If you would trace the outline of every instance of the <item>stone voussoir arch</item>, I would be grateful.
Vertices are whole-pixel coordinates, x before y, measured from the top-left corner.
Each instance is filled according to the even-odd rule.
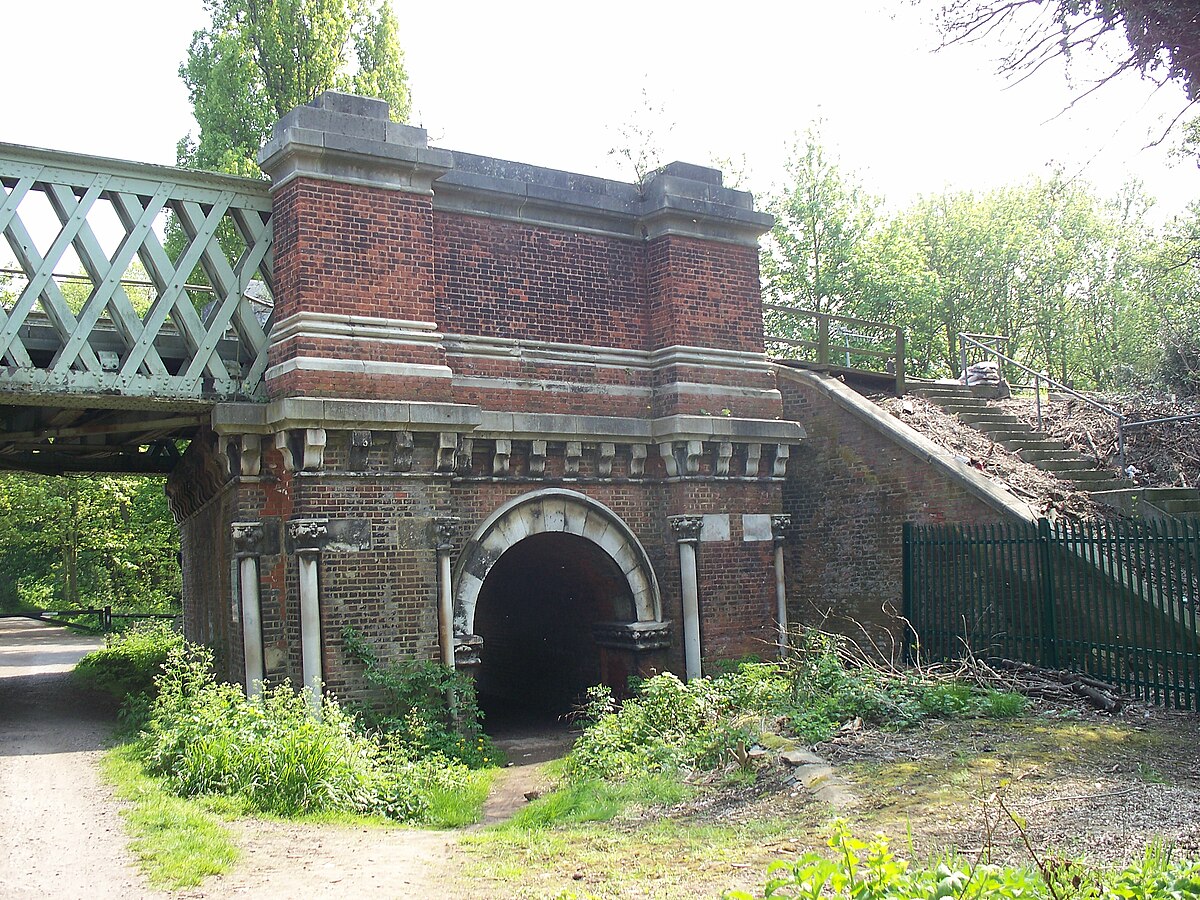
[[[647,553],[632,531],[616,513],[601,503],[581,493],[565,489],[549,488],[524,494],[501,505],[479,526],[463,548],[454,570],[454,630],[457,635],[473,635],[476,603],[487,575],[503,553],[526,537],[542,533],[574,534],[593,543],[609,556],[623,572],[632,593],[637,622],[662,622],[662,608],[659,587]]]

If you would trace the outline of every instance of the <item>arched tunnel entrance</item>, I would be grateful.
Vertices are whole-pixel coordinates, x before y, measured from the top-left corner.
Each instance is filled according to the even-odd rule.
[[[597,622],[628,622],[636,618],[633,595],[626,575],[607,552],[591,540],[564,531],[528,535],[505,550],[483,580],[475,610],[475,633],[484,639],[477,681],[482,709],[493,720],[513,715],[515,710],[552,716],[562,715],[582,700],[587,687],[615,677],[605,664],[605,649],[597,644],[593,631]],[[620,692],[625,685],[616,683],[612,687]]]

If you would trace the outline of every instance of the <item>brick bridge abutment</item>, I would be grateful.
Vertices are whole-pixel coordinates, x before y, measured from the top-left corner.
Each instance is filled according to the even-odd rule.
[[[354,627],[383,659],[438,658],[504,681],[503,659],[545,663],[527,690],[568,693],[596,676],[621,691],[628,676],[667,669],[693,676],[715,659],[773,652],[779,608],[776,573],[785,475],[805,436],[799,424],[786,420],[774,372],[764,355],[756,240],[771,224],[746,193],[726,188],[716,170],[674,162],[633,185],[429,147],[423,129],[392,123],[380,102],[330,93],[284,117],[259,159],[272,181],[274,300],[263,402],[218,404],[208,433],[195,440],[168,485],[183,538],[186,631],[216,647],[226,674],[233,679],[318,681],[340,697],[366,696],[360,669],[343,652],[342,631]]]

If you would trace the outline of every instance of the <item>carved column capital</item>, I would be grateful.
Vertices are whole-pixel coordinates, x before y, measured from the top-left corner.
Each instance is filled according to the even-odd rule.
[[[261,522],[236,522],[231,524],[231,533],[236,556],[240,558],[258,556],[262,554],[264,535],[264,529]]]
[[[786,540],[786,533],[791,525],[791,516],[788,514],[771,514],[771,526],[772,538],[775,543],[780,544]]]
[[[677,515],[668,517],[669,523],[678,543],[694,543],[699,541],[701,529],[703,524],[703,516],[697,515]]]
[[[288,534],[297,553],[318,553],[322,551],[327,538],[328,530],[328,519],[314,519],[295,519],[288,522]]]
[[[435,547],[438,552],[449,552],[453,547],[454,540],[460,520],[452,517],[434,519],[435,536],[436,540]]]

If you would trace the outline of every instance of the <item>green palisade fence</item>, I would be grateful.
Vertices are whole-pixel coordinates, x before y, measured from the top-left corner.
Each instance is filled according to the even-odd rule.
[[[1037,522],[984,525],[904,525],[904,607],[914,634],[909,636],[910,659],[931,660],[962,658],[968,651],[986,659],[1008,659],[1084,673],[1108,681],[1129,695],[1160,705],[1200,710],[1200,529],[1193,521],[1050,522],[1044,519]]]

